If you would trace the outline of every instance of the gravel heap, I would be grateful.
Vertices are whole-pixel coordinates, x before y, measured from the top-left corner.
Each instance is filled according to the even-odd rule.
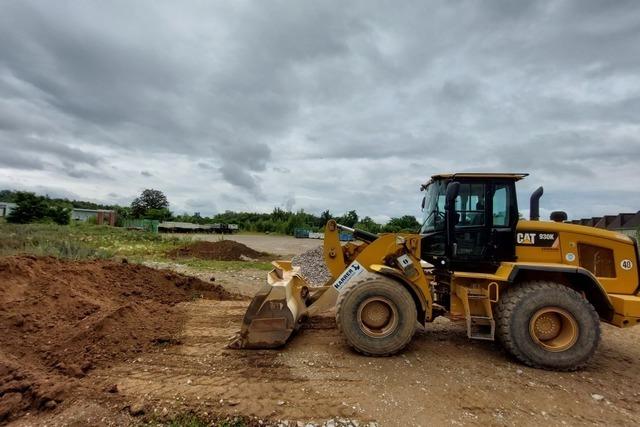
[[[323,246],[319,246],[292,258],[292,265],[301,267],[301,273],[308,281],[311,286],[323,286],[331,277],[331,276],[324,261],[323,250]]]

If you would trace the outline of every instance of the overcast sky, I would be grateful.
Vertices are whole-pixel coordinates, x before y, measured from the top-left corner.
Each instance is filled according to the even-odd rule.
[[[529,191],[544,185],[543,212],[565,209],[571,218],[640,210],[640,2],[636,1],[357,1],[47,1],[3,0],[0,9],[0,187],[127,205],[144,187],[164,190],[175,213],[200,211],[203,216],[226,210],[271,211],[274,206],[317,213],[329,208],[336,215],[352,209],[379,220],[404,214],[419,214],[419,185],[434,173],[454,171],[512,171],[532,174],[520,186],[520,211],[526,211]]]

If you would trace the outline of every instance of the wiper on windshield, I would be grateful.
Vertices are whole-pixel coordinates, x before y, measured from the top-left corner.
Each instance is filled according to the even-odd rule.
[[[429,220],[429,219],[439,210],[435,209],[431,211],[427,217],[426,217],[421,226],[421,230],[423,229],[425,225]],[[435,229],[435,225],[434,223],[434,227]]]

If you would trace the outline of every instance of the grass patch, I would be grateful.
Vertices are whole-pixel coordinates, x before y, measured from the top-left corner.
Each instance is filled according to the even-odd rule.
[[[164,421],[153,419],[138,425],[143,426],[185,427],[248,427],[249,425],[246,421],[240,418],[217,420],[207,420],[189,412],[188,414],[182,414]]]
[[[268,271],[273,268],[269,261],[227,261],[192,259],[167,259],[167,252],[190,243],[190,239],[164,236],[143,231],[131,230],[115,227],[84,224],[59,225],[51,224],[18,224],[0,223],[0,256],[23,254],[55,257],[74,260],[93,259],[107,259],[115,257],[125,257],[134,262],[152,261],[178,263],[191,267],[204,270],[230,271],[248,269]]]
[[[201,419],[194,415],[182,415],[169,421],[167,425],[169,427],[207,427],[212,425],[206,421]]]
[[[234,270],[251,269],[269,271],[273,269],[271,262],[251,261],[224,261],[212,260],[190,259],[181,259],[179,260],[171,260],[171,262],[176,262],[180,264],[195,268],[206,270]]]
[[[77,260],[82,259],[110,258],[115,256],[151,258],[162,256],[166,251],[184,244],[184,240],[174,239],[168,239],[152,233],[105,226],[81,224],[62,225],[48,224],[16,224],[2,223],[0,227],[0,255],[28,254],[48,256]]]

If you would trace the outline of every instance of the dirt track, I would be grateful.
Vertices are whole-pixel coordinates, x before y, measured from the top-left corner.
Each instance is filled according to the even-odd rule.
[[[126,396],[144,396],[160,408],[196,408],[201,411],[249,414],[264,418],[322,421],[335,416],[379,421],[382,425],[503,424],[507,425],[586,424],[634,425],[637,421],[640,399],[637,383],[640,373],[640,335],[638,330],[620,331],[607,327],[601,351],[587,371],[565,374],[529,369],[511,361],[492,343],[468,341],[463,329],[445,321],[437,323],[418,333],[409,349],[401,356],[378,359],[362,357],[349,350],[329,317],[298,334],[283,351],[236,351],[223,349],[227,338],[235,332],[245,308],[246,302],[202,301],[183,305],[188,318],[185,328],[184,344],[137,363],[124,364],[99,374],[105,383],[116,382]],[[604,395],[603,401],[595,401],[592,394]]]
[[[231,240],[241,243],[261,252],[266,252],[272,254],[280,255],[283,259],[287,259],[302,252],[322,245],[322,240],[312,239],[297,239],[289,236],[256,234],[234,234],[230,235],[202,234],[163,234],[163,236],[206,241],[219,241],[220,239]]]
[[[195,410],[201,414],[220,413],[254,415],[263,419],[321,421],[334,417],[377,421],[383,426],[421,425],[636,425],[640,405],[640,394],[636,386],[640,373],[640,330],[621,331],[607,326],[600,352],[587,370],[575,373],[555,373],[526,368],[512,361],[493,343],[467,341],[464,329],[445,321],[437,322],[417,334],[404,355],[388,358],[365,358],[350,351],[334,327],[330,315],[297,334],[288,347],[280,351],[236,351],[224,349],[224,343],[236,330],[247,302],[197,300],[179,305],[187,317],[181,345],[167,347],[162,351],[145,355],[109,369],[98,370],[92,378],[105,386],[116,382],[123,401],[143,401],[158,414]],[[52,421],[69,422],[71,413],[60,412]],[[595,401],[593,393],[605,397],[600,401]],[[17,425],[29,425],[29,416]]]

